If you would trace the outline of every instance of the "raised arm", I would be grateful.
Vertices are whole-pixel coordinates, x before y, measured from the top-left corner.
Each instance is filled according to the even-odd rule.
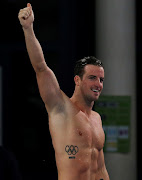
[[[47,65],[45,61],[42,49],[40,44],[36,37],[33,29],[34,15],[32,8],[30,3],[28,3],[26,8],[20,10],[19,13],[18,17],[21,24],[24,32],[26,45],[27,49],[30,59],[32,65],[36,73],[37,80],[39,88],[40,94],[46,106],[48,113],[58,110],[61,105],[63,106],[63,99],[61,91],[59,85],[55,76],[53,72]]]

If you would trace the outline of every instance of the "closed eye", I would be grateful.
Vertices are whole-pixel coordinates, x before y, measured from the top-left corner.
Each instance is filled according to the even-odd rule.
[[[100,78],[100,79],[101,84],[104,80],[104,78]]]
[[[89,79],[93,79],[91,80],[96,79],[96,76],[91,76],[93,75],[89,76]]]

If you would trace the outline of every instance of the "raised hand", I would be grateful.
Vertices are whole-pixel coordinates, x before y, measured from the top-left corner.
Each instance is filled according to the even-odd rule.
[[[34,15],[31,4],[29,3],[28,3],[26,8],[21,9],[19,12],[18,17],[21,24],[23,28],[27,29],[27,28],[31,27],[32,24],[33,26],[34,16]]]

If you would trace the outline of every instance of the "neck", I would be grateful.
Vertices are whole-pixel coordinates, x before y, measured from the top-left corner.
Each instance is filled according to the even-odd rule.
[[[76,107],[86,114],[88,117],[90,115],[94,104],[94,101],[88,102],[90,101],[84,100],[86,99],[82,97],[81,94],[76,94],[75,91],[73,95],[70,99],[76,106]]]

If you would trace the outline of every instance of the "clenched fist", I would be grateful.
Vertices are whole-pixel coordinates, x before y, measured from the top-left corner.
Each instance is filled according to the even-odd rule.
[[[32,10],[32,7],[30,3],[28,3],[26,8],[21,9],[19,12],[18,17],[21,24],[23,28],[27,29],[28,28],[33,24],[34,18],[34,14]]]

